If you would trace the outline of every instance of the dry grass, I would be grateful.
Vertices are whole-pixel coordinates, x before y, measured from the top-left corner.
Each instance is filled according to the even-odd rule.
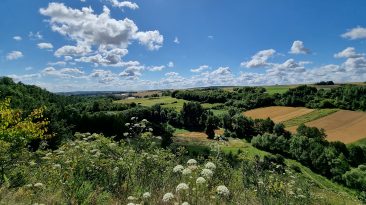
[[[326,132],[328,141],[340,141],[346,143],[351,143],[359,140],[366,137],[366,112],[359,112],[342,110],[322,118],[306,123],[304,124],[312,127],[323,128]],[[295,132],[297,127],[295,126],[287,129],[292,132]]]
[[[244,115],[250,117],[254,119],[265,119],[269,117],[270,118],[276,123],[282,122],[301,116],[309,113],[313,111],[313,109],[311,109],[300,107],[295,107],[275,106],[270,106],[272,107],[260,108],[251,110],[244,112]]]

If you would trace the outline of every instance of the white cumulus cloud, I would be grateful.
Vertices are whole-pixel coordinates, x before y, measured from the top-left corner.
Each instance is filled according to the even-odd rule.
[[[310,53],[310,51],[307,47],[306,49],[303,42],[299,40],[297,40],[293,42],[291,49],[289,53],[294,54],[306,54]]]
[[[124,1],[112,0],[108,0],[111,4],[113,7],[124,8],[128,8],[134,10],[139,8],[139,6],[135,3],[128,1]]]
[[[366,28],[365,28],[358,26],[358,27],[350,29],[349,31],[341,35],[344,38],[353,40],[360,39],[366,39]]]
[[[23,53],[20,51],[11,51],[13,52],[8,53],[6,57],[7,60],[15,60],[20,58],[23,57]]]
[[[347,47],[347,48],[340,52],[335,54],[334,55],[335,58],[356,58],[364,56],[366,54],[361,53],[357,53],[354,47]]]
[[[38,48],[43,49],[53,49],[53,45],[51,43],[47,43],[43,42],[44,43],[39,43],[37,44]]]
[[[274,49],[266,49],[268,50],[264,50],[260,51],[253,56],[252,56],[250,61],[242,62],[241,65],[243,67],[250,68],[265,67],[269,65],[267,61],[269,58],[273,56],[276,52]]]

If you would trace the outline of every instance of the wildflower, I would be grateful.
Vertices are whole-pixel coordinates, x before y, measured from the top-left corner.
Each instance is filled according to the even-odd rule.
[[[146,192],[142,195],[143,197],[143,198],[147,199],[151,197],[151,196],[150,192]]]
[[[54,164],[53,167],[54,169],[61,168],[61,165],[59,164]]]
[[[126,137],[130,134],[127,132],[126,132],[122,134],[124,135],[122,136]]]
[[[189,188],[187,184],[185,183],[181,183],[177,185],[179,186],[176,187],[176,192],[178,192],[182,190],[185,191],[183,190],[188,190]]]
[[[157,136],[156,139],[161,140],[162,140],[162,137],[161,136]]]
[[[182,172],[183,175],[190,175],[192,172],[192,170],[188,168],[185,168]]]
[[[25,185],[25,187],[29,188],[33,186],[32,184],[29,184]]]
[[[174,198],[174,195],[171,193],[166,193],[163,197],[163,202],[168,202]]]
[[[184,202],[180,205],[191,205],[187,202]]]
[[[131,203],[126,204],[129,205],[135,205],[137,204]]]
[[[145,119],[143,119],[143,120],[141,121],[145,123],[149,121]]]
[[[37,163],[33,161],[29,162],[30,166],[35,166]]]
[[[127,199],[132,201],[137,199],[137,198],[133,196],[129,196]]]
[[[187,162],[188,165],[196,165],[197,163],[198,162],[194,159],[189,159]]]
[[[125,123],[125,126],[128,126],[126,127],[130,126],[130,123]]]
[[[131,117],[131,119],[132,121],[136,119],[136,117]]]
[[[217,193],[220,195],[224,196],[228,196],[230,193],[230,192],[226,186],[222,185],[221,185],[217,187]]]
[[[148,128],[149,132],[153,132],[153,128],[149,128],[149,130]]]
[[[206,183],[206,179],[202,177],[198,177],[196,181],[196,184],[202,184]]]
[[[201,175],[202,175],[207,178],[211,178],[213,175],[213,171],[209,169],[204,169],[201,171]]]
[[[305,196],[300,194],[301,195],[297,195],[299,199],[300,198],[307,198]]]
[[[137,127],[141,126],[137,123],[133,125],[135,126],[133,127]]]
[[[185,169],[184,168],[182,165],[178,165],[174,167],[173,170],[174,173],[181,172]]]
[[[44,185],[45,184],[39,182],[35,184],[34,183],[34,187],[43,187]]]
[[[207,162],[205,166],[206,169],[215,170],[216,169],[216,165],[215,164],[211,162]]]
[[[198,167],[195,165],[190,165],[187,167],[193,171],[197,169]]]

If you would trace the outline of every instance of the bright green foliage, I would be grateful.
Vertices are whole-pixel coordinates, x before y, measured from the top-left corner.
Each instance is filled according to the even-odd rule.
[[[36,109],[27,116],[22,118],[22,112],[18,110],[15,110],[10,107],[10,98],[6,98],[5,100],[0,101],[0,183],[8,181],[6,175],[9,170],[21,159],[23,151],[27,148],[26,146],[33,141],[38,140],[43,140],[47,138],[51,137],[51,135],[46,134],[47,130],[47,126],[49,122],[43,116],[43,108]]]

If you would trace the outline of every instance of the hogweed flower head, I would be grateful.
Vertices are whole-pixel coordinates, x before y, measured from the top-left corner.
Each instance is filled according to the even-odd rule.
[[[182,190],[183,191],[190,189],[189,188],[189,186],[185,183],[181,183],[179,184],[178,184],[176,188],[176,192],[178,192]]]
[[[189,166],[196,165],[197,165],[197,161],[194,159],[189,159],[187,162],[187,163]]]
[[[216,169],[216,165],[215,164],[211,162],[207,162],[205,165],[206,170],[207,169],[214,170]]]
[[[43,187],[44,185],[45,184],[39,182],[35,184],[34,183],[34,187]]]
[[[201,176],[202,175],[207,178],[211,178],[213,175],[213,171],[209,169],[205,169],[207,168],[203,169],[201,172]]]
[[[169,193],[164,194],[163,199],[162,198],[163,202],[168,202],[172,200],[173,198],[174,200],[174,195],[173,194],[169,192]]]
[[[205,184],[206,183],[206,179],[202,177],[198,177],[196,181],[196,184]]]
[[[230,192],[229,190],[226,186],[222,185],[221,185],[217,187],[217,193],[222,196],[229,196]]]
[[[184,202],[180,205],[191,205],[187,202]]]
[[[150,192],[146,192],[141,196],[145,199],[147,199],[151,197],[151,196]]]
[[[192,170],[188,168],[185,168],[182,172],[183,175],[190,175],[192,172]]]
[[[174,173],[181,172],[185,169],[184,168],[182,165],[178,165],[174,167],[173,170]]]

